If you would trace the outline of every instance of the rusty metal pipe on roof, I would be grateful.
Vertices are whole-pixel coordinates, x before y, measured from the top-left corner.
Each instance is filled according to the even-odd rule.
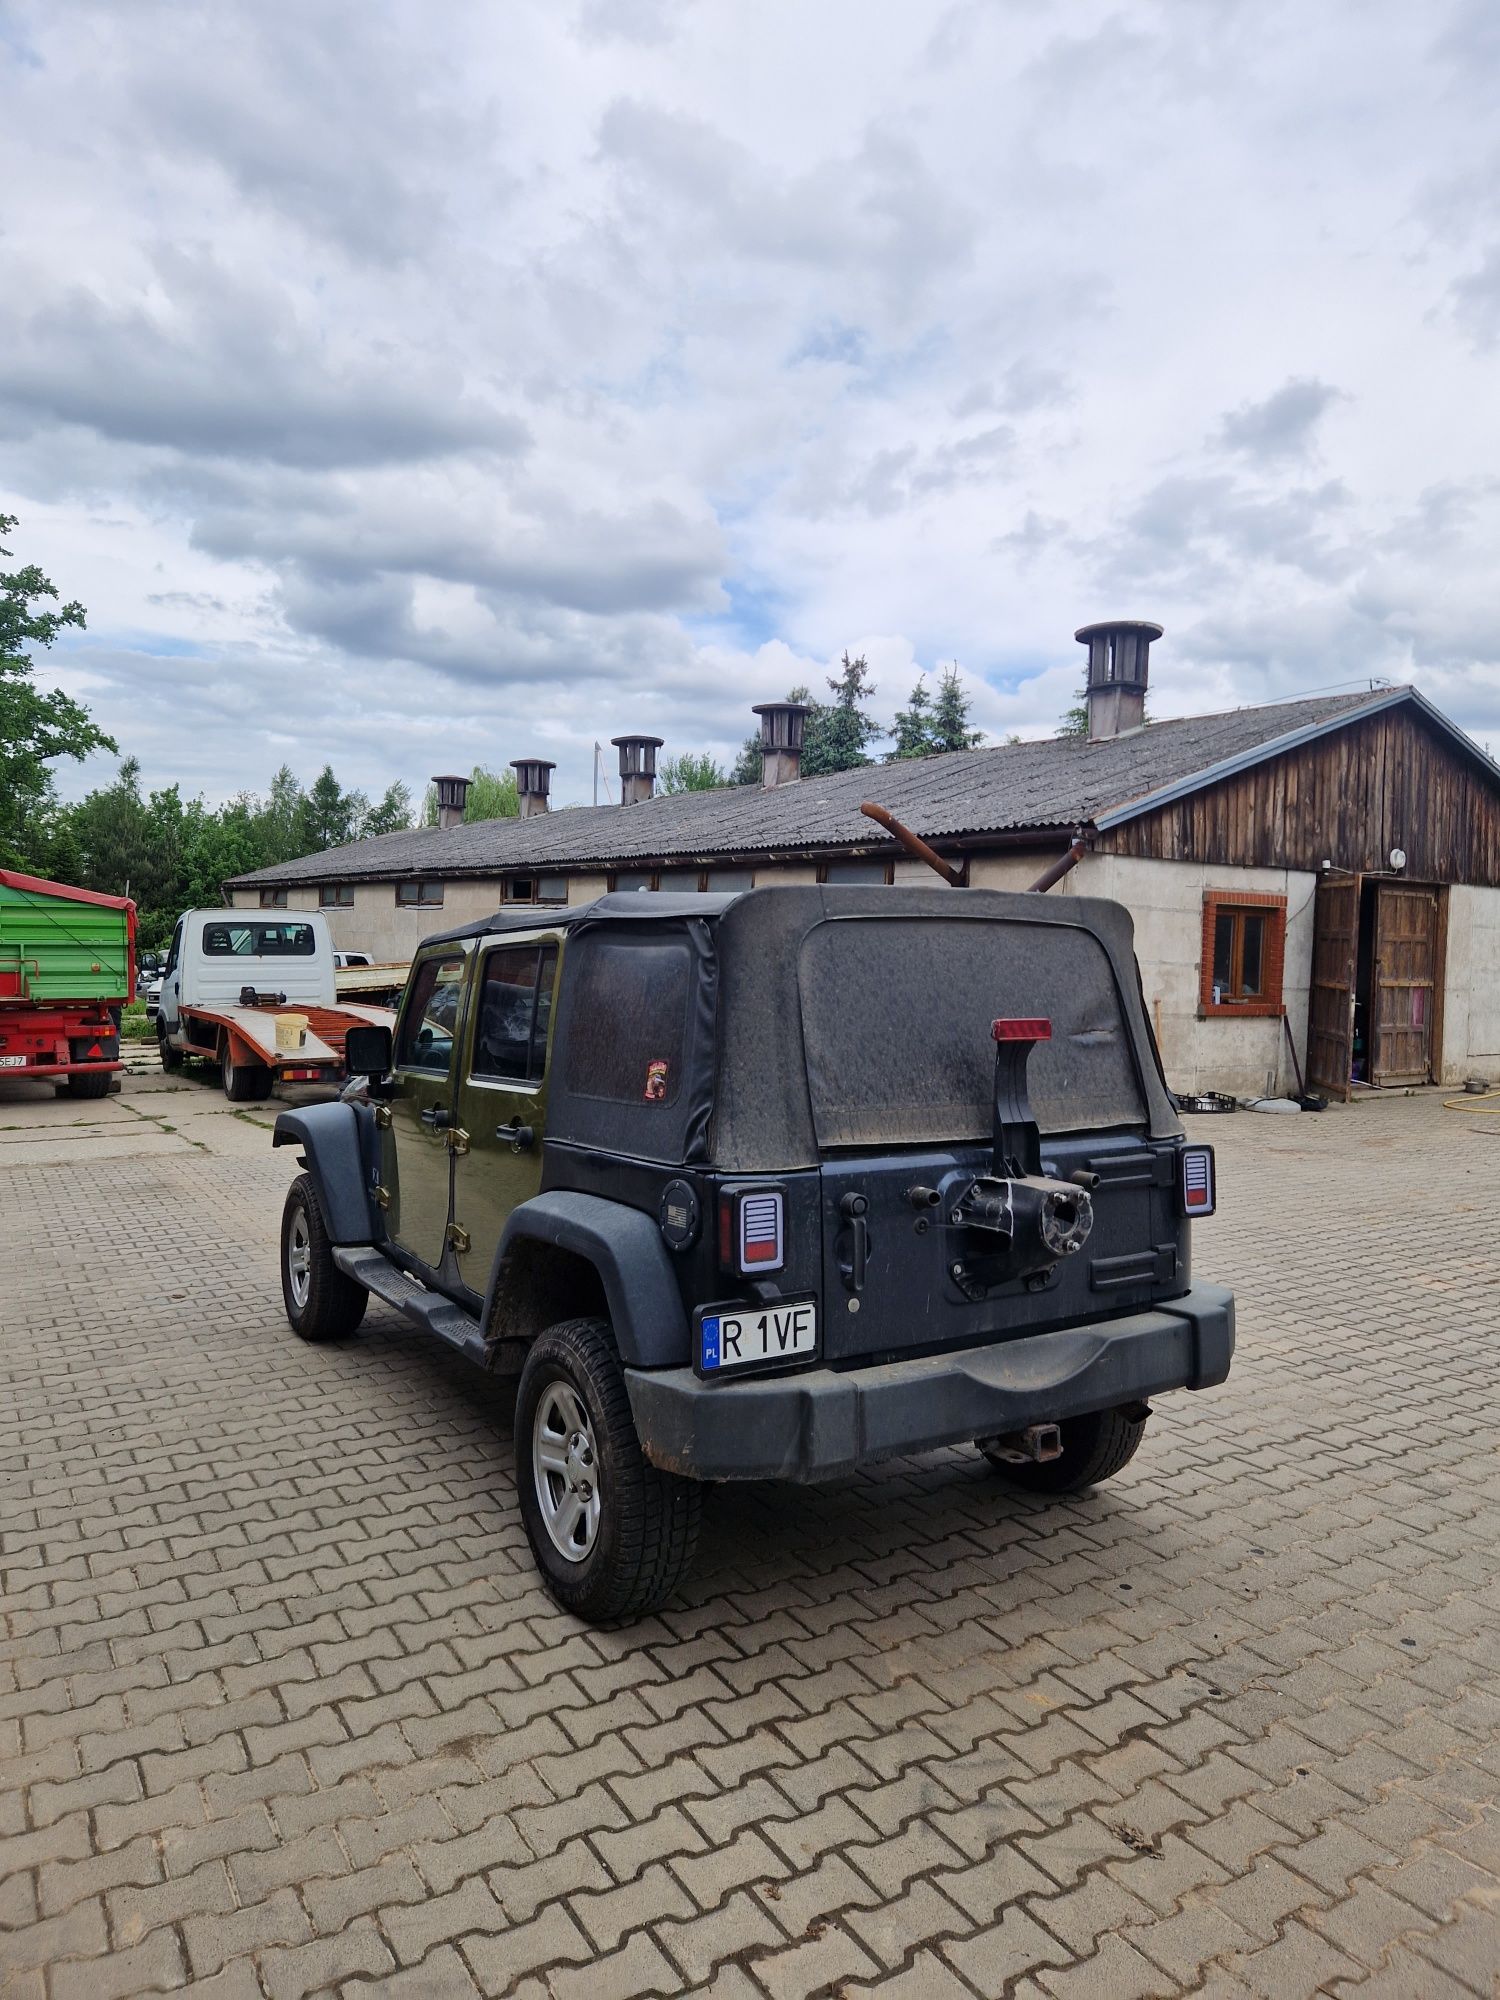
[[[963,887],[963,873],[946,861],[929,844],[907,827],[887,809],[875,803],[866,801],[861,804],[860,812],[887,830],[912,857],[925,863],[953,887]]]
[[[1026,893],[1045,893],[1074,868],[1087,851],[1087,843],[1082,830],[1078,830],[1065,854],[1047,868],[1029,887]]]

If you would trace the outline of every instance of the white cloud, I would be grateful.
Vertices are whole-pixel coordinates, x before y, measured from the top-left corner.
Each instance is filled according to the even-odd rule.
[[[234,0],[200,11],[157,0],[20,0],[0,41],[0,174],[14,193],[0,244],[0,508],[23,516],[16,546],[90,606],[90,628],[47,661],[147,768],[218,796],[265,780],[285,755],[367,787],[536,749],[559,759],[558,797],[587,796],[591,741],[636,726],[731,757],[758,701],[865,647],[889,715],[920,671],[957,657],[976,688],[976,720],[993,733],[1050,729],[1079,677],[1074,626],[1117,610],[1158,618],[1156,714],[1281,695],[1375,672],[1411,678],[1477,732],[1500,728],[1500,619],[1493,593],[1500,413],[1492,389],[1500,155],[1487,135],[1500,51],[1489,7],[1338,0],[1324,8],[1085,0],[1065,17],[1032,1],[586,1],[424,9],[414,0]]]

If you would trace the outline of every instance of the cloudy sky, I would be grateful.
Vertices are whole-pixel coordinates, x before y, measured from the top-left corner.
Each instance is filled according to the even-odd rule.
[[[1500,748],[1500,141],[1500,14],[1485,0],[1170,0],[756,0],[446,0],[441,8],[389,0],[0,0],[0,509],[23,517],[14,546],[87,604],[90,629],[47,663],[160,782],[218,797],[327,760],[365,788],[529,753],[555,757],[558,802],[588,797],[591,742],[634,727],[726,757],[747,731],[750,704],[822,675],[845,647],[869,654],[887,715],[921,669],[959,660],[987,731],[1048,732],[1079,678],[1075,625],[1110,613],[1158,618],[1153,707],[1158,716],[1278,698],[1374,675],[1413,680],[1474,734]],[[69,792],[110,773],[107,759],[62,777]]]

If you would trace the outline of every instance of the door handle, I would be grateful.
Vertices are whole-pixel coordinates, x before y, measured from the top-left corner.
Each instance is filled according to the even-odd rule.
[[[420,1113],[420,1124],[432,1131],[443,1131],[448,1129],[452,1121],[450,1112],[447,1107],[438,1105],[427,1108]]]
[[[857,1294],[863,1290],[866,1280],[869,1244],[869,1232],[866,1220],[867,1200],[862,1194],[847,1193],[840,1200],[840,1213],[850,1224],[851,1234],[849,1263],[843,1274],[847,1288]]]
[[[509,1141],[513,1152],[518,1154],[530,1150],[534,1142],[534,1128],[513,1119],[507,1123],[497,1126],[495,1133],[496,1138],[503,1141]]]

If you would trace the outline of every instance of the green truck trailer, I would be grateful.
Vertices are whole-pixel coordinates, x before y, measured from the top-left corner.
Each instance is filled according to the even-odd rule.
[[[0,1079],[50,1080],[76,1098],[105,1096],[113,1073],[122,1068],[119,1052],[119,1011],[134,994],[136,913],[131,901],[0,869]]]

